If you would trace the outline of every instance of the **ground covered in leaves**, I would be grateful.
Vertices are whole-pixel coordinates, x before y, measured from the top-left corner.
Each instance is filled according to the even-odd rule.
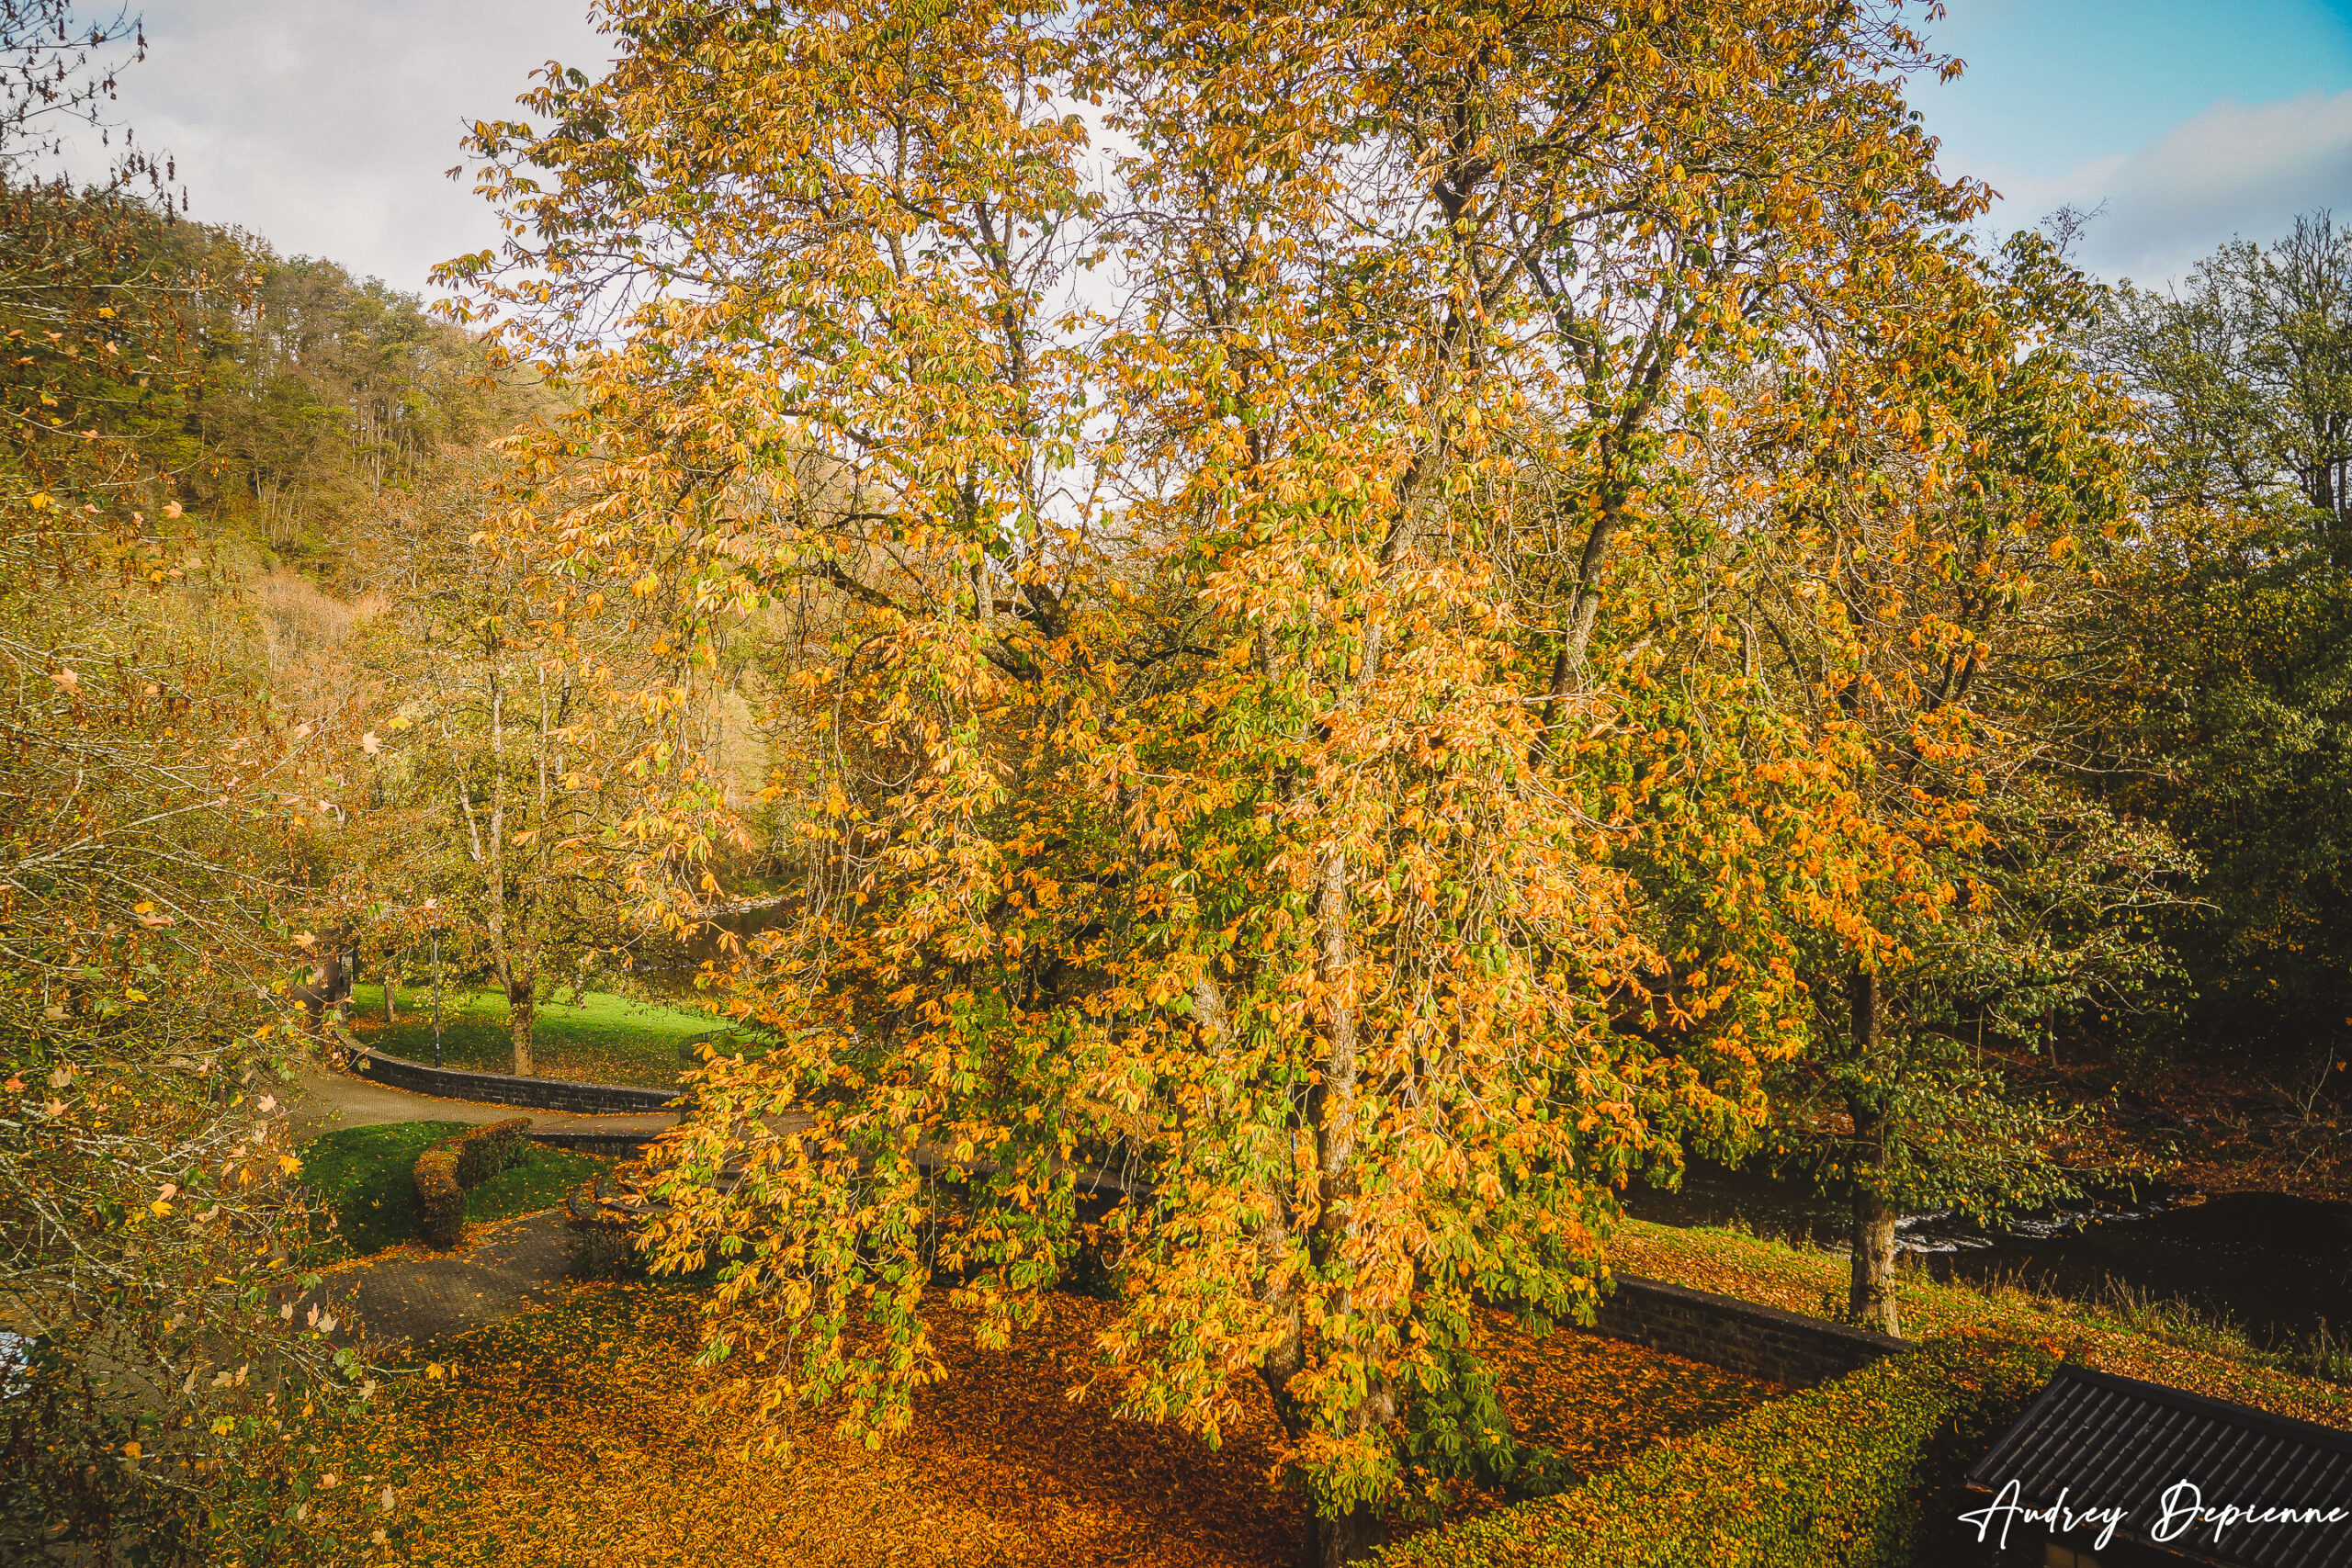
[[[1526,1331],[1498,1313],[1486,1315],[1482,1347],[1521,1438],[1550,1448],[1566,1465],[1570,1482],[1615,1468],[1660,1437],[1679,1436],[1725,1421],[1787,1392],[1780,1386],[1610,1338],[1562,1328],[1540,1336]]]
[[[695,1368],[695,1294],[675,1286],[582,1286],[565,1306],[520,1317],[458,1342],[442,1378],[410,1383],[372,1433],[373,1449],[345,1454],[334,1490],[353,1540],[384,1529],[389,1556],[414,1563],[610,1564],[1127,1564],[1286,1568],[1298,1556],[1306,1519],[1276,1481],[1273,1414],[1260,1393],[1216,1451],[1177,1430],[1115,1419],[1099,1402],[1071,1403],[1093,1333],[1114,1309],[1081,1296],[1053,1297],[1046,1322],[1002,1353],[976,1349],[966,1319],[941,1313],[939,1343],[950,1377],[923,1393],[914,1432],[875,1451],[835,1437],[829,1413],[793,1415],[789,1457],[746,1456],[741,1429],[708,1405],[726,1373]],[[1713,1424],[1781,1393],[1770,1385],[1567,1329],[1536,1338],[1496,1319],[1490,1348],[1516,1419],[1584,1474],[1619,1464],[1658,1437]],[[1493,1502],[1465,1495],[1459,1514]]]

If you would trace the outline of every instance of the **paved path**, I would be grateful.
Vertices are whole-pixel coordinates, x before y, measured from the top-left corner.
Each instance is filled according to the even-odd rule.
[[[407,1247],[327,1274],[316,1291],[294,1302],[298,1317],[314,1308],[337,1319],[333,1337],[343,1344],[366,1340],[372,1355],[390,1356],[401,1344],[425,1347],[531,1309],[556,1303],[577,1274],[574,1235],[559,1209],[481,1227],[468,1248],[440,1255]]]
[[[294,1302],[298,1315],[316,1309],[337,1319],[334,1339],[354,1344],[364,1334],[375,1354],[387,1354],[401,1343],[429,1345],[558,1300],[575,1273],[574,1237],[559,1209],[477,1228],[463,1250],[439,1255],[411,1246],[342,1267],[325,1278],[317,1291]],[[650,1135],[675,1123],[674,1111],[587,1115],[442,1099],[402,1090],[333,1069],[306,1057],[298,1059],[288,1093],[292,1134],[300,1141],[336,1127],[434,1121],[481,1124],[526,1115],[534,1132],[605,1137]]]
[[[481,1228],[463,1251],[439,1255],[409,1247],[342,1267],[295,1305],[299,1314],[316,1306],[339,1319],[336,1337],[349,1341],[362,1331],[380,1352],[401,1341],[426,1345],[555,1300],[574,1274],[574,1236],[562,1213],[554,1210]],[[288,1098],[294,1136],[304,1139],[333,1127],[432,1121],[481,1123],[528,1115],[533,1134],[554,1134],[616,1138],[654,1134],[677,1122],[675,1112],[582,1115],[434,1098],[343,1073],[304,1058],[297,1061]],[[1093,1192],[1123,1193],[1131,1189],[1114,1174],[1075,1168],[1092,1177]],[[765,1120],[781,1135],[806,1126],[806,1115],[788,1114]],[[925,1147],[931,1158],[982,1172],[997,1168],[987,1162],[951,1162]]]

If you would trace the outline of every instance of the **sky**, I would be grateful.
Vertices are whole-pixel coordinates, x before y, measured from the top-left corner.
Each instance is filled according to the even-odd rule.
[[[515,98],[550,59],[594,72],[610,54],[586,17],[589,0],[144,0],[149,60],[122,73],[116,112],[145,145],[172,152],[194,218],[243,227],[267,239],[282,254],[323,256],[407,291],[431,294],[427,274],[435,262],[496,243],[500,233],[488,206],[474,194],[459,141],[474,120],[513,117]],[[111,13],[115,0],[81,0],[85,16]],[[446,172],[464,164],[467,177],[452,182]]]
[[[1917,84],[1910,96],[1941,145],[1941,167],[1987,181],[2004,198],[1994,217],[2005,229],[2030,225],[2062,204],[2105,211],[2086,231],[2080,259],[2104,276],[2161,285],[2233,236],[2266,241],[2285,231],[2297,214],[2332,208],[2352,218],[2352,0],[1950,0],[1948,17],[1928,28],[1931,44],[1965,61],[1968,69],[1952,85]]]
[[[1991,220],[2004,228],[2030,225],[2063,203],[2104,211],[2085,234],[2080,257],[2099,274],[2159,286],[2231,237],[2273,238],[2300,212],[2338,207],[2352,218],[2352,0],[1949,0],[1947,17],[1926,26],[1933,45],[1968,62],[1956,83],[1917,82],[1911,97],[1941,143],[1944,172],[1984,178],[2004,197]],[[549,59],[594,73],[608,52],[585,16],[587,0],[148,0],[151,60],[124,75],[119,110],[145,143],[173,152],[197,218],[250,228],[288,254],[322,255],[406,290],[425,292],[432,264],[497,242],[495,222],[467,180],[448,181],[468,123],[503,115]]]

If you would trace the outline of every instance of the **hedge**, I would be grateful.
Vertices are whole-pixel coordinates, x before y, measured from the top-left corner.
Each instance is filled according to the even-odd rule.
[[[426,1243],[441,1249],[456,1246],[462,1235],[466,1190],[520,1162],[526,1149],[525,1134],[531,1123],[530,1118],[514,1118],[461,1131],[430,1145],[417,1157],[413,1171],[419,1230]]]
[[[1384,1568],[1911,1568],[1924,1541],[1956,1515],[1959,1479],[2047,1381],[2057,1361],[2051,1347],[1964,1334],[1937,1340],[1704,1431],[1661,1442],[1633,1462],[1571,1493],[1505,1509],[1387,1548],[1374,1560]]]

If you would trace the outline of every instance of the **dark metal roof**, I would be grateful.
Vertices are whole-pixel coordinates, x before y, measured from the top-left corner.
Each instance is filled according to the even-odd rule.
[[[2068,1509],[2116,1506],[2130,1510],[2115,1534],[2190,1560],[2234,1568],[2352,1568],[2352,1434],[2156,1384],[2092,1371],[2063,1364],[2048,1386],[1966,1477],[1970,1491],[1995,1495],[2011,1480],[2019,1483],[2021,1506],[2046,1509],[2064,1493]],[[2218,1540],[2209,1520],[2157,1540],[2165,1494],[2181,1481],[2192,1483],[2204,1508],[2342,1508],[2347,1517],[2336,1523],[2234,1523],[2224,1526]],[[2060,1539],[2086,1551],[2098,1526]]]

